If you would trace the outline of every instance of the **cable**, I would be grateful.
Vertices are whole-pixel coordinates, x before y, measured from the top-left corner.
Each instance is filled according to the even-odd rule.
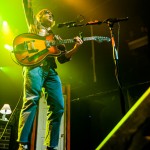
[[[118,21],[118,39],[117,48],[119,54],[119,50],[120,40],[120,23]]]
[[[9,125],[10,121],[12,118],[19,104],[22,97],[22,93],[23,93],[22,91],[19,99],[16,105],[16,106],[11,114],[11,115],[7,123],[6,124],[4,129],[0,137],[0,141],[1,140],[6,130],[8,125]]]

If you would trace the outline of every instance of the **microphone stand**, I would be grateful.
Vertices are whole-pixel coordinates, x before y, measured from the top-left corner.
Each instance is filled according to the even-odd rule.
[[[120,101],[121,107],[122,115],[125,115],[126,111],[125,106],[125,101],[123,93],[121,84],[119,80],[119,62],[118,51],[116,47],[114,35],[113,28],[114,23],[116,23],[122,21],[128,20],[128,17],[124,18],[110,18],[103,21],[101,21],[97,20],[93,22],[93,21],[88,22],[86,25],[99,25],[103,23],[106,23],[108,26],[110,31],[111,39],[112,46],[113,52],[113,56],[115,67],[115,75],[117,82],[119,90],[120,97]]]
[[[115,75],[117,82],[120,96],[120,100],[122,115],[125,115],[126,111],[125,106],[125,101],[122,89],[122,86],[119,80],[119,62],[118,51],[116,47],[114,35],[113,28],[114,22],[112,21],[107,21],[107,24],[109,28],[111,37],[111,41],[113,52],[113,56],[115,67]]]
[[[121,22],[119,21],[124,21],[128,20],[128,17],[124,18],[110,18],[103,21],[95,20],[94,22],[92,21],[88,22],[85,24],[72,24],[67,27],[79,27],[91,25],[99,25],[103,23],[106,23],[108,26],[110,31],[111,39],[112,46],[113,52],[113,56],[115,67],[115,75],[117,82],[120,96],[120,100],[122,115],[125,115],[126,111],[125,106],[125,101],[122,89],[122,86],[119,80],[119,62],[118,51],[116,47],[114,35],[113,31],[113,27],[114,23]]]

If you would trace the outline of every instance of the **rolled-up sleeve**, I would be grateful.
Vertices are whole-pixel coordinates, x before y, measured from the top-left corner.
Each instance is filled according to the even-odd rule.
[[[29,0],[23,0],[23,4],[26,18],[26,19],[29,27],[31,24],[34,24],[34,20],[35,22],[34,17],[31,1]]]

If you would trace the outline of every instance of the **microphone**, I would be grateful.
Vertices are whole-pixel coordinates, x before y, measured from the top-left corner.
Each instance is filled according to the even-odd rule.
[[[128,19],[128,17],[124,18],[110,18],[103,21],[103,23],[114,23],[123,21],[127,21]]]
[[[91,21],[86,23],[86,25],[95,25],[103,23],[101,22],[103,21],[94,20],[96,21]]]
[[[65,26],[69,26],[75,24],[77,22],[73,21],[69,21],[71,22],[66,22],[57,24],[57,27],[60,28]]]

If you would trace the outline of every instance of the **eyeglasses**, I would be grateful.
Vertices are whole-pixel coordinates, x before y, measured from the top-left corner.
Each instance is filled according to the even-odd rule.
[[[43,13],[43,15],[49,14],[49,18],[54,19],[54,17],[52,13],[48,10],[45,10]]]
[[[44,14],[48,14],[52,16],[53,18],[53,14],[48,10],[46,10],[42,13]]]

